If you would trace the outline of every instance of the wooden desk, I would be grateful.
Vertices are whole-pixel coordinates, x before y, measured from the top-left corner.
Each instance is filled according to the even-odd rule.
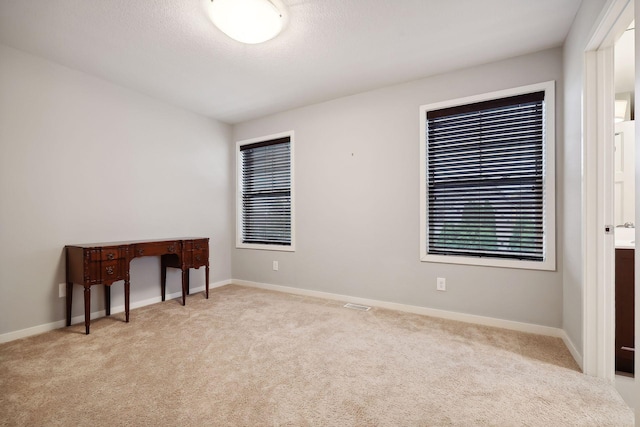
[[[209,238],[176,238],[178,239],[132,241],[70,245],[66,245],[66,292],[67,326],[71,325],[71,311],[73,287],[74,282],[84,286],[85,333],[89,335],[90,321],[90,308],[91,286],[99,284],[105,285],[105,299],[106,315],[110,316],[110,286],[117,281],[124,280],[125,302],[125,320],[129,321],[130,274],[129,266],[132,259],[145,256],[161,256],[161,283],[162,301],[165,301],[166,281],[166,267],[180,268],[182,272],[182,305],[186,303],[185,295],[189,293],[189,269],[204,266],[206,270],[205,278],[206,298],[209,294]]]

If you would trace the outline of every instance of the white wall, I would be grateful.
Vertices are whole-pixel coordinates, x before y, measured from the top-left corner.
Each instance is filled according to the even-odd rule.
[[[635,224],[635,121],[630,120],[615,124],[614,186],[614,225],[616,225],[616,236],[621,230],[618,226],[630,222]]]
[[[557,81],[556,148],[562,151],[563,95],[562,52],[560,48],[351,96],[274,115],[234,126],[234,140],[241,140],[291,130],[295,130],[296,253],[236,249],[232,250],[233,278],[238,279],[301,288],[472,314],[555,327],[562,326],[562,221],[559,225],[557,272],[548,272],[419,262],[419,161],[419,105],[551,80]],[[447,278],[447,292],[436,292],[436,277]],[[563,194],[559,191],[557,218],[562,218]],[[279,260],[279,271],[272,271],[272,260]],[[558,176],[562,177],[562,163],[558,162]]]
[[[188,236],[211,237],[211,283],[231,278],[230,248],[231,243],[230,190],[230,126],[168,105],[110,83],[4,46],[0,44],[0,243],[0,334],[65,319],[65,298],[58,298],[58,283],[64,283],[64,245],[77,243]],[[150,257],[135,259],[131,265],[132,303],[159,296],[159,258]],[[75,286],[73,316],[83,314],[81,287]],[[92,312],[103,308],[102,286],[94,286]],[[180,288],[179,272],[173,270],[168,277],[168,292],[178,292]],[[113,284],[112,306],[123,305],[123,285]],[[203,268],[191,272],[193,287],[204,285]]]
[[[583,122],[582,124],[585,48],[591,37],[593,28],[606,0],[586,0],[582,3],[566,41],[563,52],[564,78],[564,145],[562,146],[558,163],[563,165],[563,174],[558,174],[558,186],[564,195],[564,215],[562,221],[564,248],[563,255],[564,256],[562,326],[577,351],[583,356],[583,321],[583,266],[583,239],[582,184],[583,180],[582,167],[582,140]]]

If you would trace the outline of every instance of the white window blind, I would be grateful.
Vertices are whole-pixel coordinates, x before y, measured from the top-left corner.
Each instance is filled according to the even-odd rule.
[[[484,257],[534,261],[545,261],[545,112],[545,91],[531,93],[435,110],[427,111],[426,147],[427,213],[427,254],[473,257]]]
[[[241,201],[242,211],[242,243],[268,245],[291,245],[291,157],[290,136],[271,140],[248,144],[240,146],[241,163],[242,191]]]

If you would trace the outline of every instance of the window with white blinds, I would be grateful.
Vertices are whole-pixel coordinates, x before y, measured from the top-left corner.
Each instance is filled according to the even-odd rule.
[[[292,247],[292,157],[291,135],[256,141],[238,143],[239,169],[238,177],[239,181],[238,202],[239,210],[238,246],[275,249],[282,248],[286,250]]]
[[[549,173],[548,126],[549,91],[544,89],[535,91],[430,109],[425,109],[425,145],[424,186],[426,190],[425,204],[424,253],[432,260],[445,256],[448,263],[454,257],[463,258],[465,263],[474,258],[483,260],[471,263],[486,265],[523,266],[545,269],[556,264],[548,258],[555,255],[555,250],[548,251],[555,237],[549,233],[555,228],[548,221],[555,216],[548,210],[555,205],[549,199],[554,197]],[[498,264],[490,260],[502,260]]]

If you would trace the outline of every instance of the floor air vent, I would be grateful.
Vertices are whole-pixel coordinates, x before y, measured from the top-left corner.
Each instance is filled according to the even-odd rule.
[[[361,311],[369,311],[371,307],[363,305],[355,304],[352,303],[348,303],[344,305],[344,307]]]

